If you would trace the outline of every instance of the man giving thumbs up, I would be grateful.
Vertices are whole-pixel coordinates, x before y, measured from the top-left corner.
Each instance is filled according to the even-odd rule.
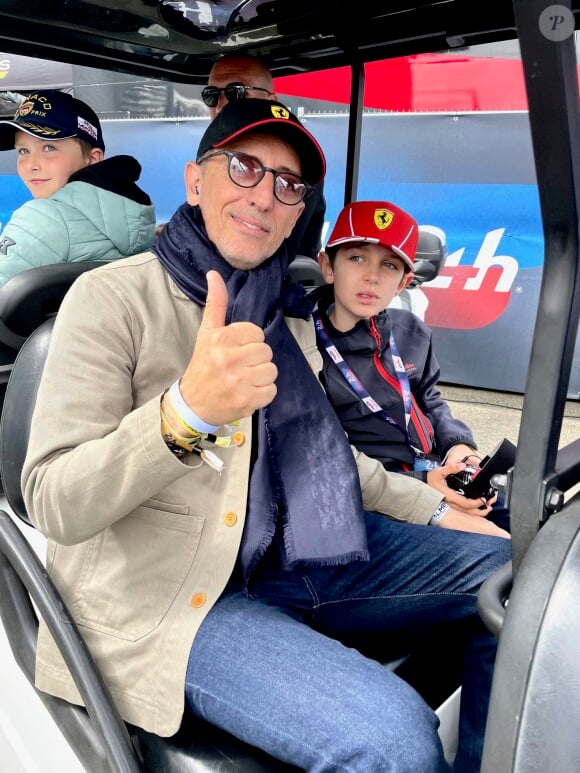
[[[208,290],[205,308],[192,358],[180,382],[180,391],[188,405],[196,407],[196,411],[217,426],[225,425],[239,418],[251,416],[255,410],[269,404],[275,398],[277,369],[272,360],[272,348],[265,342],[263,329],[252,322],[242,321],[225,324],[229,296],[227,287],[219,271],[211,270],[207,275]],[[167,396],[162,403],[171,402]],[[178,422],[175,429],[180,430]]]
[[[308,771],[448,771],[437,729],[438,718],[416,691],[394,674],[335,639],[358,630],[415,632],[453,620],[466,622],[468,677],[463,686],[460,743],[455,770],[478,770],[496,642],[477,618],[476,598],[481,582],[511,556],[508,539],[425,526],[441,504],[441,494],[420,481],[385,471],[380,463],[352,450],[317,378],[321,367],[309,302],[301,288],[284,285],[288,258],[284,242],[296,223],[312,186],[324,179],[325,163],[321,149],[299,120],[277,101],[251,99],[228,103],[207,129],[185,173],[186,200],[166,226],[153,250],[86,273],[76,281],[58,313],[38,397],[22,481],[30,517],[49,539],[50,569],[126,721],[166,737],[177,732],[186,711],[273,755],[272,771],[283,761]],[[39,689],[78,703],[79,695],[44,626],[39,636],[36,678]],[[388,514],[409,523],[387,519],[370,510]]]

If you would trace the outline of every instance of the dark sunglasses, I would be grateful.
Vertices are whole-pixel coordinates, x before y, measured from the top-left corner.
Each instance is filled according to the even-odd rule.
[[[273,93],[264,88],[246,85],[239,83],[231,83],[222,88],[211,86],[207,86],[202,89],[201,96],[204,103],[207,107],[213,108],[217,106],[221,92],[223,92],[228,102],[240,100],[244,98],[248,90],[254,90],[264,92],[269,95]]]
[[[281,171],[266,167],[256,158],[245,153],[225,150],[220,150],[209,153],[196,162],[200,164],[205,161],[224,154],[228,159],[228,174],[231,181],[238,186],[245,188],[255,188],[269,171],[273,174],[273,192],[276,199],[281,203],[291,206],[299,204],[311,193],[312,187],[299,176],[291,172]]]

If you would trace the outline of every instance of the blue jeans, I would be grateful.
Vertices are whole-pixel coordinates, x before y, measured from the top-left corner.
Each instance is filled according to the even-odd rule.
[[[476,603],[478,590],[485,577],[511,559],[511,542],[498,538],[392,521],[378,514],[366,513],[371,562],[283,571],[273,549],[252,585],[250,598],[231,584],[202,624],[191,650],[186,679],[186,704],[193,713],[280,759],[312,772],[347,771],[354,773],[437,773],[448,770],[437,731],[439,718],[412,687],[383,666],[324,634],[412,630],[451,621],[462,621],[469,630],[465,645],[459,745],[454,771],[474,773],[479,770],[496,646],[496,641],[479,620]],[[432,668],[437,669],[437,650],[432,653]]]

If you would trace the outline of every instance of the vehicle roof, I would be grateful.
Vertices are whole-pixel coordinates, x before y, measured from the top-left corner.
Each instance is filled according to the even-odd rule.
[[[197,84],[205,84],[212,62],[222,53],[237,51],[261,55],[276,76],[286,75],[405,55],[445,50],[517,37],[511,0],[500,0],[494,3],[474,3],[469,0],[348,0],[229,0],[29,0],[0,0],[0,40],[4,52],[51,59]]]

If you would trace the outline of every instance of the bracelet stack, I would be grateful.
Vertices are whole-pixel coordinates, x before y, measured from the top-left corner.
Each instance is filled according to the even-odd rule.
[[[164,394],[166,400],[170,404],[172,419],[177,422],[186,434],[182,434],[176,431],[169,421],[165,412],[161,406],[161,428],[164,441],[173,454],[181,458],[187,453],[197,453],[203,461],[215,470],[221,473],[224,467],[223,461],[211,451],[201,447],[202,441],[208,441],[219,447],[225,448],[231,445],[241,445],[244,441],[244,436],[242,432],[232,432],[234,428],[227,425],[230,434],[224,437],[213,434],[221,425],[213,425],[203,421],[188,405],[181,394],[179,387],[179,379]]]
[[[161,413],[161,427],[164,440],[170,449],[176,456],[181,457],[188,452],[193,452],[194,448],[199,445],[203,437],[200,433],[196,433],[193,437],[185,437],[176,433],[169,423],[165,414],[162,408]]]

